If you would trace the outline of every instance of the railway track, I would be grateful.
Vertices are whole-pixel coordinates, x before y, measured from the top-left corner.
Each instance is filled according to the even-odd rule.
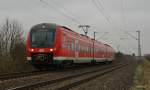
[[[63,77],[59,78],[53,80],[41,81],[35,83],[29,84],[24,85],[10,88],[7,90],[26,90],[41,89],[45,87],[50,87],[50,89],[55,90],[68,90],[72,88],[88,81],[104,75],[114,71],[115,70],[119,69],[129,64],[118,64],[116,65],[112,65],[105,67],[90,71],[77,74]]]
[[[72,67],[66,68],[62,70],[58,69],[44,70],[41,71],[39,70],[27,72],[17,72],[9,74],[1,74],[0,77],[0,81],[8,80],[13,79],[25,77],[37,75],[51,73],[55,72],[59,71],[57,72],[63,71],[61,72],[65,71],[75,69],[85,68],[89,66],[88,65],[84,66],[85,65],[75,65]]]
[[[20,78],[24,77],[31,76],[39,74],[44,74],[50,72],[48,71],[32,71],[30,72],[19,72],[8,74],[4,74],[0,75],[0,81],[8,80],[11,79]]]

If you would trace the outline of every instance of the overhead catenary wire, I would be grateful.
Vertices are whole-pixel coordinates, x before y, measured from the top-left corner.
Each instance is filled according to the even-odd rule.
[[[103,16],[107,22],[107,23],[111,25],[112,29],[117,30],[115,29],[120,29],[113,21],[113,20],[109,14],[107,13],[106,12],[106,11],[103,5],[104,2],[100,0],[92,0],[92,2],[96,8]],[[103,3],[102,4],[102,2],[103,2]]]
[[[109,20],[109,24],[112,25],[113,28],[120,30],[122,30],[120,26],[119,28],[117,24],[115,24],[115,23],[109,13],[108,15],[108,12],[106,12],[105,8],[103,4],[104,4],[104,1],[102,0],[95,0],[95,3],[97,3],[98,7],[100,8],[103,13],[103,16],[106,17],[107,21]],[[93,0],[93,1],[94,1],[94,0]]]
[[[103,0],[92,0],[93,3],[98,10],[99,11],[100,11],[110,25],[114,25],[114,29],[115,28],[125,33],[131,37],[136,40],[138,40],[138,38],[126,31],[126,26],[125,19],[126,21],[125,16],[124,2],[125,1],[121,0],[122,16],[122,23],[123,27],[121,28],[122,27],[117,27],[116,24],[114,24],[113,20],[109,14],[106,14],[105,9],[103,6],[104,5],[100,2]],[[140,49],[137,51],[141,52]],[[140,47],[140,43],[139,46],[137,47]],[[140,57],[140,54],[139,55]]]
[[[57,2],[55,1],[57,0],[49,0],[54,4],[60,9],[63,11],[64,11],[64,14],[66,12],[67,13],[72,16],[72,17],[77,19],[77,21],[79,17],[72,12],[67,9],[61,5]]]
[[[114,30],[119,29],[121,28],[119,28],[114,24],[113,20],[109,14],[107,13],[106,12],[106,11],[103,5],[103,4],[105,2],[101,3],[103,1],[97,0],[92,0],[92,2],[98,11],[99,12],[101,13],[107,22],[112,28]]]
[[[105,3],[103,2],[102,4],[102,0],[96,0],[98,5],[100,6],[103,11],[105,16],[106,16],[112,24],[113,21],[111,17],[106,11],[103,5]]]
[[[124,0],[121,0],[121,7],[122,19],[123,28],[126,29],[125,16],[125,9]]]
[[[113,30],[117,30],[115,29],[125,32],[120,28],[122,27],[118,27],[117,23],[116,25],[112,18],[106,11],[104,5],[103,7],[104,2],[101,0],[92,0],[92,2],[100,13],[102,14],[108,23],[109,24],[110,24]],[[112,40],[111,39],[111,41],[112,41]]]
[[[54,5],[49,3],[44,0],[39,0],[39,1],[52,9],[52,8],[59,13],[68,19],[69,19],[73,22],[77,24],[80,24],[80,22],[72,17],[73,16],[70,16],[67,14],[63,12],[59,9],[54,6]]]
[[[125,7],[124,0],[121,0],[121,7],[122,19],[123,28],[125,29],[124,32],[124,33],[128,35],[132,38],[136,40],[139,39],[133,35],[127,31],[126,32],[126,28],[125,15]]]
[[[123,28],[125,29],[124,32],[124,33],[137,40],[137,38],[133,35],[127,31],[126,30],[125,15],[125,7],[124,9],[125,5],[124,4],[124,0],[121,0],[121,7],[122,19]]]
[[[109,19],[104,13],[101,7],[99,7],[98,3],[94,0],[92,0],[92,2],[97,9],[104,17],[106,21],[110,24],[111,24],[111,23]]]
[[[113,21],[113,20],[110,15],[106,13],[107,14],[105,14],[104,10],[105,12],[105,9],[102,3],[100,3],[104,1],[100,0],[96,0],[98,5],[100,5],[98,6],[102,8],[100,9],[102,9],[104,14],[103,15],[107,15],[104,17],[107,17],[109,20],[111,24],[115,25]],[[124,9],[125,11],[124,6],[124,1],[122,0],[121,1],[122,6],[121,4],[122,8],[121,6],[122,10],[122,15],[123,19],[122,22],[124,25],[124,29],[126,28],[125,21],[125,14]],[[117,30],[120,30],[129,35],[130,36],[135,39],[136,38],[125,30],[121,29],[120,27],[116,27],[116,26],[114,27],[119,29]],[[93,1],[94,1],[95,0],[93,0]],[[113,23],[112,24],[112,22],[113,22]]]

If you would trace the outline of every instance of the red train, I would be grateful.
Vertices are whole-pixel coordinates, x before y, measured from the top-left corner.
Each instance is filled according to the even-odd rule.
[[[27,56],[27,60],[30,60],[35,67],[43,66],[58,65],[66,64],[81,63],[91,63],[108,61],[111,62],[114,60],[114,49],[110,46],[97,41],[92,39],[87,36],[77,33],[66,27],[55,24],[49,23],[41,23],[43,24],[39,24],[32,27],[28,35],[26,44]]]

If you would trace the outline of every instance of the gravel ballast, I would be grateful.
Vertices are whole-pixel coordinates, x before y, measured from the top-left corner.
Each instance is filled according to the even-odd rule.
[[[131,85],[132,87],[133,81],[134,71],[135,67],[135,63],[129,61],[129,65],[125,67],[115,71],[102,77],[98,78],[94,80],[92,80],[86,83],[72,89],[70,90],[130,90]]]

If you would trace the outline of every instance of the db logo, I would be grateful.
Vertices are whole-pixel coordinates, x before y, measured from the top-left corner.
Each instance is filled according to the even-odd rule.
[[[44,49],[39,49],[39,52],[44,52]]]

